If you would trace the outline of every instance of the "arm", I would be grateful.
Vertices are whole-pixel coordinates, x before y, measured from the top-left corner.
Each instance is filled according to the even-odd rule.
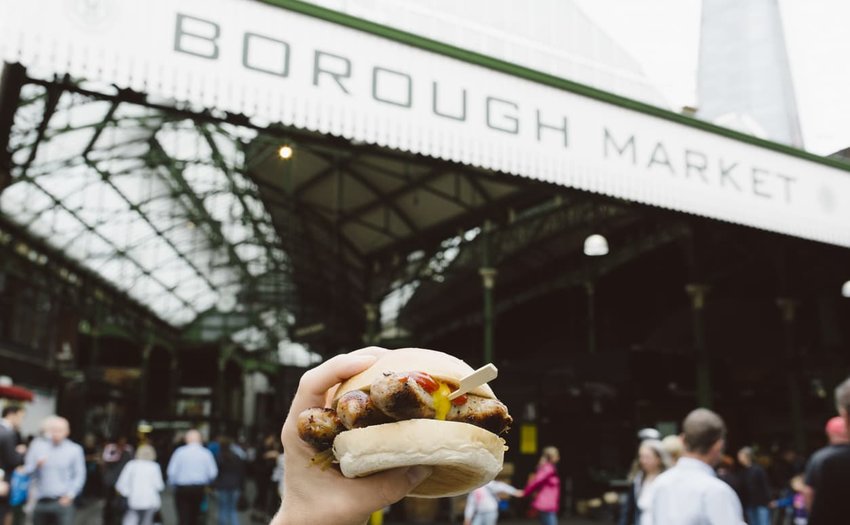
[[[464,511],[464,524],[469,525],[477,509],[475,504],[474,491],[468,494],[466,503]]]
[[[23,469],[25,474],[32,475],[38,470],[40,458],[38,457],[40,445],[36,442],[33,442],[33,445],[29,449],[25,457]]]
[[[519,497],[523,496],[523,491],[516,488],[512,486],[507,483],[498,481],[493,481],[490,485],[491,490],[498,495],[507,495]]]
[[[179,468],[180,458],[183,449],[182,447],[175,450],[170,459],[167,468],[167,472],[168,482],[170,485],[174,485],[174,481]]]
[[[547,464],[539,469],[533,478],[525,488],[522,495],[526,496],[532,493],[538,489],[550,478],[556,473],[553,466]]]
[[[338,355],[305,373],[302,377],[281,434],[281,441],[285,450],[284,489],[281,508],[271,525],[295,525],[318,523],[325,525],[359,525],[365,523],[372,512],[399,501],[429,476],[432,469],[420,466],[394,469],[355,479],[344,478],[338,470],[331,468],[324,470],[310,466],[310,460],[317,452],[298,437],[297,417],[304,410],[311,407],[324,406],[328,390],[373,365],[378,357],[389,351],[376,347],[370,347],[347,354]]]
[[[209,482],[211,483],[217,478],[218,474],[218,467],[215,459],[211,452],[208,452],[207,457],[207,477]]]
[[[72,474],[71,489],[73,493],[68,495],[73,499],[77,497],[82,491],[84,487],[86,479],[86,473],[84,452],[81,447],[77,446],[74,451],[74,456],[72,470]]]
[[[4,429],[0,434],[0,457],[2,460],[0,463],[16,468],[22,464],[24,459],[22,454],[18,453],[17,448],[16,437],[14,433]]]
[[[133,469],[135,465],[132,463],[128,463],[121,471],[115,486],[116,491],[120,494],[125,497],[129,496],[130,483],[129,482]]]

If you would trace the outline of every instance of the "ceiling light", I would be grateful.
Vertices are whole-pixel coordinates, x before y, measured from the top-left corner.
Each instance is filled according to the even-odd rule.
[[[279,148],[278,153],[279,157],[284,160],[288,160],[292,158],[294,152],[292,147],[288,145],[284,145]]]
[[[609,248],[607,239],[603,236],[598,234],[594,234],[587,237],[584,242],[584,254],[588,256],[603,256],[609,254]]]

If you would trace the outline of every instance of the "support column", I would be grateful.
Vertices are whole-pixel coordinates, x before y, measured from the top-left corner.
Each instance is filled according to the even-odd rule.
[[[225,375],[228,358],[228,353],[223,347],[219,352],[216,380],[214,390],[213,422],[212,429],[215,434],[221,434],[224,430],[226,415],[227,396],[226,373]]]
[[[588,352],[591,354],[595,354],[597,349],[596,332],[595,301],[595,285],[593,281],[587,281],[585,284],[585,289],[587,296],[587,320]]]
[[[802,396],[797,371],[799,367],[798,357],[795,345],[795,329],[797,302],[789,298],[779,297],[776,301],[782,319],[785,345],[785,355],[787,362],[786,371],[786,379],[789,395],[791,426],[794,445],[798,453],[804,453],[806,449],[805,432],[802,411]]]
[[[11,182],[11,155],[8,148],[9,141],[14,118],[19,102],[21,89],[26,79],[25,68],[18,64],[8,64],[4,63],[2,67],[2,74],[0,74],[0,194]]]
[[[482,278],[484,303],[483,306],[483,321],[484,329],[483,360],[485,364],[493,362],[494,356],[494,303],[493,290],[497,273],[496,269],[489,267],[483,267],[479,271]]]
[[[374,303],[366,303],[364,306],[366,321],[366,332],[364,336],[364,343],[367,345],[372,345],[377,343],[379,339],[380,326],[379,311],[378,305]]]
[[[711,408],[712,404],[711,375],[710,368],[711,363],[707,348],[705,335],[704,314],[705,298],[709,290],[708,285],[692,283],[686,286],[686,291],[691,299],[693,326],[694,347],[696,362],[696,395],[698,407]]]
[[[145,346],[142,351],[142,361],[140,369],[139,384],[139,414],[142,419],[146,419],[149,415],[148,410],[148,388],[150,365],[150,360],[153,349],[153,343],[149,342]]]
[[[180,375],[178,354],[176,350],[172,350],[171,357],[169,380],[169,415],[176,415],[177,409],[177,398],[179,393]]]

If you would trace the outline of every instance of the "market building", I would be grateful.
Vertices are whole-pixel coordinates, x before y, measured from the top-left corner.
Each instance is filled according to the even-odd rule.
[[[563,458],[578,493],[598,491],[629,462],[637,427],[655,425],[672,432],[683,413],[697,405],[714,406],[736,430],[732,442],[761,440],[805,450],[816,443],[823,418],[831,413],[828,388],[847,373],[847,304],[840,295],[850,260],[850,165],[667,109],[633,62],[567,2],[549,2],[550,15],[569,20],[569,32],[532,17],[517,26],[515,41],[502,41],[509,20],[469,21],[461,6],[439,9],[392,2],[327,2],[325,6],[289,0],[241,0],[127,3],[42,0],[0,8],[0,55],[6,63],[0,85],[0,307],[0,375],[9,375],[73,416],[72,428],[106,433],[133,428],[140,419],[173,430],[202,422],[208,431],[253,434],[277,428],[302,370],[322,358],[366,344],[437,347],[477,364],[491,360],[501,368],[498,389],[519,422],[508,440],[517,468],[528,469],[547,442],[587,453]]]

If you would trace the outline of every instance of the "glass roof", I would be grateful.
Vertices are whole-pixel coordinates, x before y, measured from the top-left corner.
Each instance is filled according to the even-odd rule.
[[[13,164],[11,185],[0,194],[0,212],[111,282],[174,326],[186,325],[202,313],[214,309],[222,312],[253,307],[244,298],[261,296],[266,303],[258,308],[281,307],[290,285],[288,260],[256,184],[247,175],[246,151],[257,136],[256,131],[223,123],[200,122],[132,103],[101,100],[28,83],[23,89],[10,140]]]

